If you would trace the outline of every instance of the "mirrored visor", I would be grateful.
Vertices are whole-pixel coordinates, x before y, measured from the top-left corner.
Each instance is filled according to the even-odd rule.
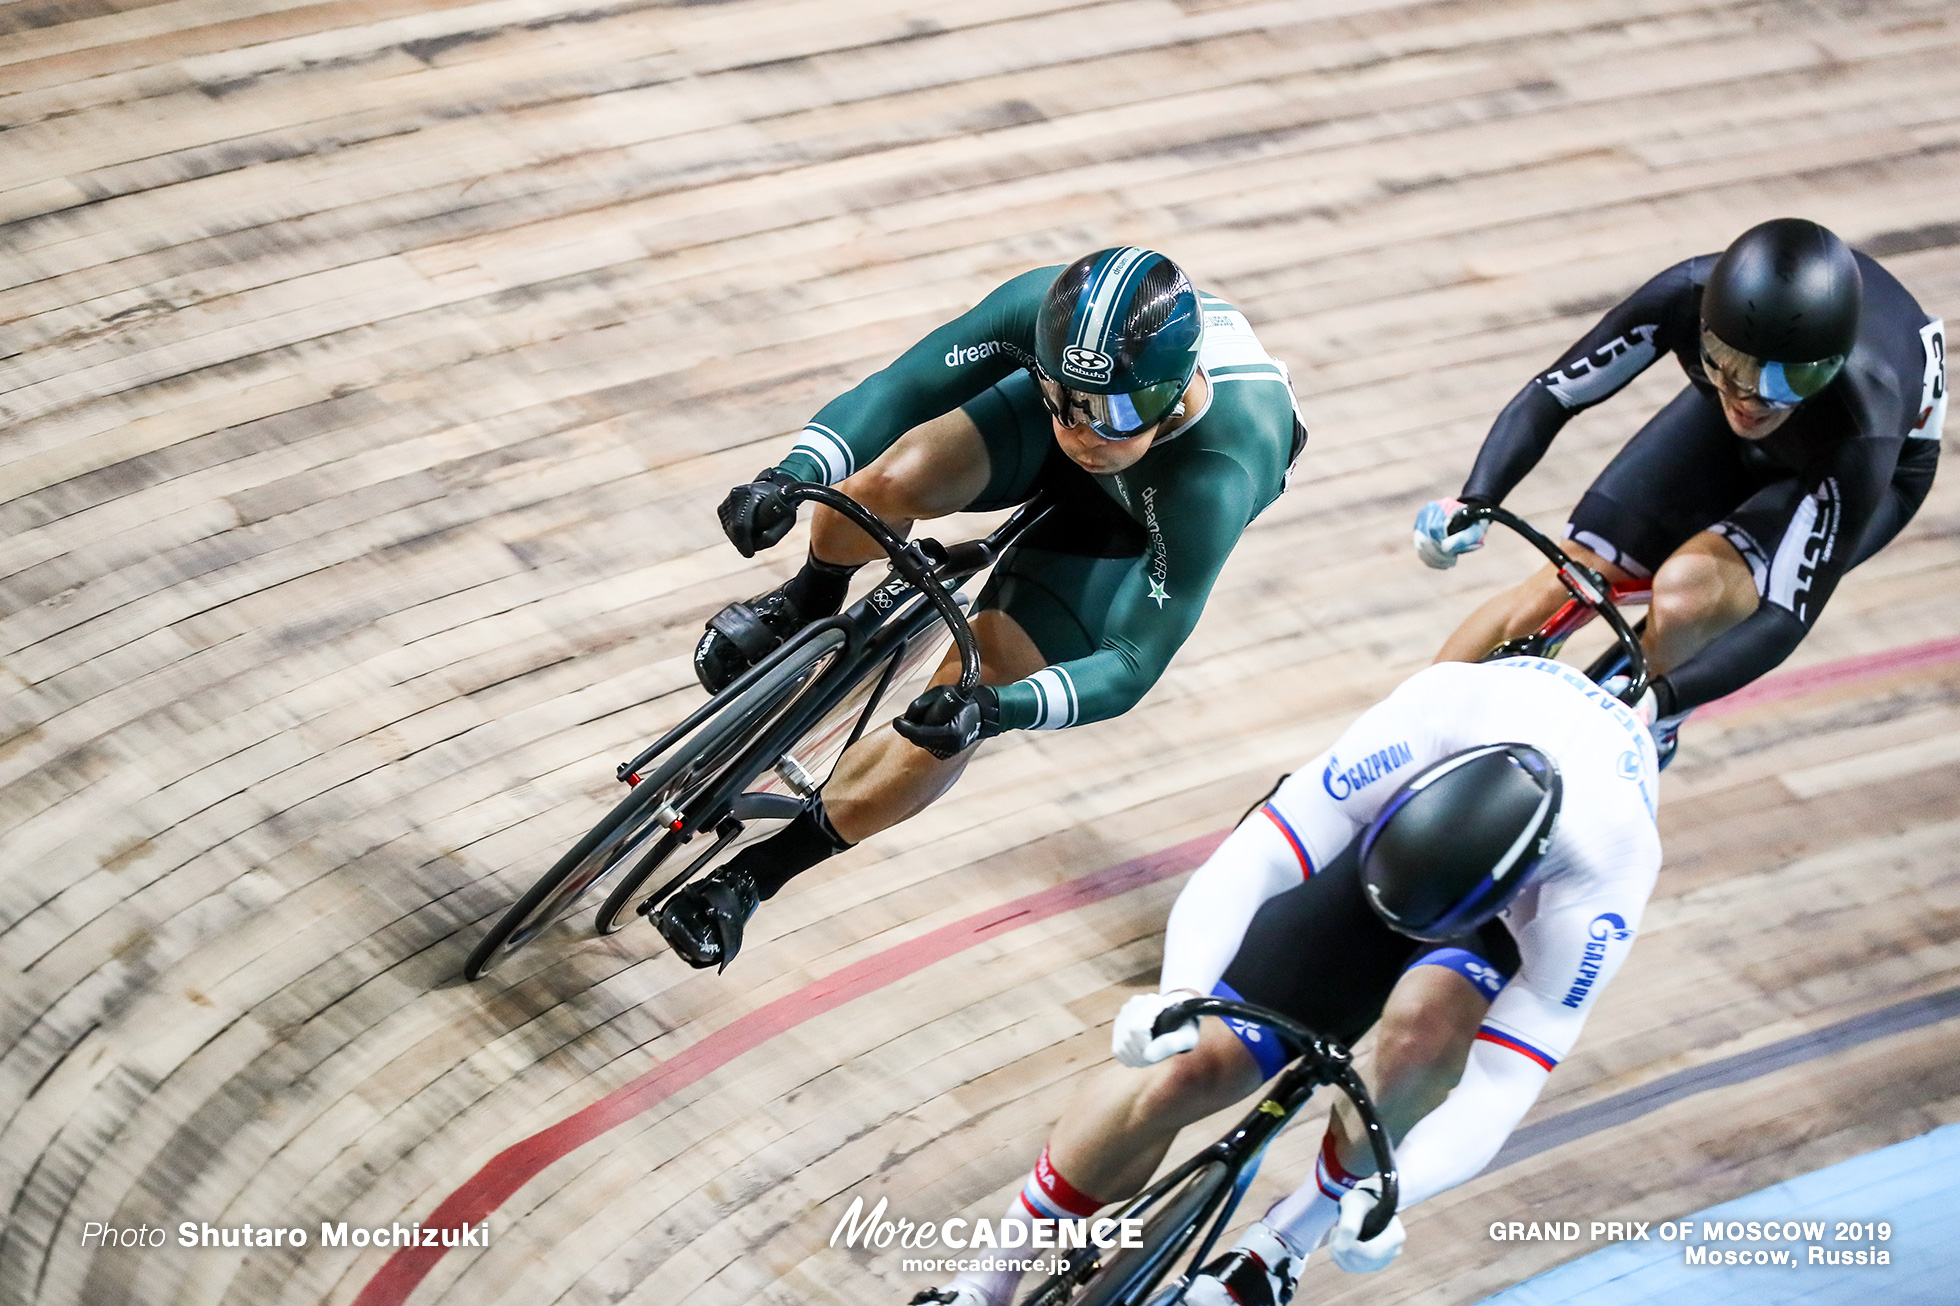
[[[1772,408],[1789,409],[1824,390],[1846,362],[1844,354],[1803,364],[1762,360],[1725,344],[1704,325],[1700,333],[1701,357],[1711,383],[1729,393],[1757,399]]]
[[[1086,425],[1101,438],[1114,441],[1134,438],[1172,414],[1184,387],[1174,381],[1164,381],[1131,393],[1105,394],[1075,390],[1061,384],[1040,371],[1036,377],[1044,403],[1050,413],[1066,427]]]

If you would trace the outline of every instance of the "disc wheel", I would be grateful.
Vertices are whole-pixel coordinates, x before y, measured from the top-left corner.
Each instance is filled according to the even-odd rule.
[[[764,729],[844,644],[843,632],[830,630],[785,655],[778,663],[667,751],[656,767],[545,873],[498,921],[474,949],[464,969],[470,981],[484,976],[573,910],[587,892],[640,851],[645,851],[629,879],[635,888],[683,843],[671,826],[687,816],[687,804],[726,777],[724,773],[759,730]],[[625,921],[616,919],[603,932],[615,930]],[[615,892],[608,904],[631,897]]]

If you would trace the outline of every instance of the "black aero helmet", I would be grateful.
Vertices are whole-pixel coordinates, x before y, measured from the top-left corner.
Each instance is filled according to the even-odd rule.
[[[1777,406],[1788,407],[1821,391],[1836,375],[1855,344],[1862,302],[1862,283],[1855,256],[1847,245],[1828,229],[1804,219],[1782,218],[1758,225],[1739,236],[1717,260],[1702,295],[1703,361],[1714,364],[1733,386]]]
[[[1106,439],[1128,439],[1168,417],[1196,371],[1203,320],[1196,292],[1179,266],[1161,254],[1135,246],[1101,250],[1075,261],[1060,273],[1044,298],[1036,323],[1035,350],[1043,397],[1051,412],[1066,425],[1086,424]]]
[[[1373,909],[1395,931],[1418,939],[1439,941],[1467,934],[1503,910],[1525,883],[1549,844],[1559,811],[1562,789],[1559,768],[1542,751],[1522,743],[1501,743],[1469,749],[1446,757],[1405,782],[1389,799],[1363,836],[1359,854],[1363,886]]]

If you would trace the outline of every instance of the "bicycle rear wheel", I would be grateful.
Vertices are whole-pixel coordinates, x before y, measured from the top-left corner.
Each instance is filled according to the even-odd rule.
[[[717,730],[719,716],[681,744],[638,788],[657,786],[665,791],[667,804],[684,818],[689,828],[701,830],[715,817],[711,805],[723,803],[744,789],[776,762],[776,755],[757,756],[750,746],[772,728],[818,678],[845,643],[842,632],[831,632],[797,649],[748,690],[742,699],[749,711],[725,730]],[[685,845],[676,836],[664,835],[614,886],[594,917],[599,934],[613,934],[636,918],[636,903],[646,882]],[[661,896],[673,890],[698,867],[690,864],[660,889]]]
[[[668,751],[657,766],[508,910],[473,951],[464,968],[467,979],[479,979],[571,911],[589,890],[641,850],[648,849],[635,870],[635,885],[683,844],[673,827],[688,815],[688,805],[711,787],[728,780],[727,771],[758,732],[766,728],[846,642],[842,631],[829,629],[788,655]]]
[[[789,798],[822,788],[841,754],[856,737],[880,690],[907,683],[907,678],[921,671],[947,641],[942,625],[929,625],[926,629],[940,632],[936,640],[920,630],[898,644],[888,657],[862,662],[860,676],[803,734],[773,757],[756,759],[752,775],[744,776],[739,789],[748,790],[752,781],[756,792]],[[675,846],[658,845],[625,875],[619,879],[596,914],[595,925],[600,934],[611,934],[635,919],[640,905],[649,897],[656,903],[703,869],[724,860],[774,830],[760,833],[751,828],[724,847],[720,842],[706,854],[687,864],[647,895],[643,887],[672,856]],[[725,795],[729,786],[716,787]]]
[[[1022,1302],[1025,1306],[1140,1306],[1194,1239],[1201,1227],[1226,1196],[1232,1176],[1224,1161],[1213,1161],[1201,1167],[1153,1207],[1141,1233],[1140,1247],[1117,1249],[1073,1297],[1069,1296],[1066,1276],[1052,1277]]]

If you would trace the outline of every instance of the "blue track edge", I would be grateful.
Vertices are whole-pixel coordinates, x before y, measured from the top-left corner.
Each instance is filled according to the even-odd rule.
[[[1949,1306],[1960,1301],[1960,1123],[1780,1183],[1692,1216],[1694,1235],[1686,1242],[1639,1241],[1618,1243],[1546,1272],[1484,1300],[1483,1306],[1762,1306],[1867,1304],[1879,1293],[1884,1306]],[[1704,1223],[1793,1220],[1824,1221],[1823,1238],[1752,1242],[1701,1238]],[[1794,1265],[1693,1265],[1686,1258],[1694,1247],[1709,1256],[1738,1252],[1789,1252]],[[1889,1265],[1809,1264],[1812,1244],[1830,1252],[1879,1248],[1889,1255]],[[1891,1224],[1890,1240],[1837,1241],[1833,1236],[1840,1221],[1885,1221]]]

